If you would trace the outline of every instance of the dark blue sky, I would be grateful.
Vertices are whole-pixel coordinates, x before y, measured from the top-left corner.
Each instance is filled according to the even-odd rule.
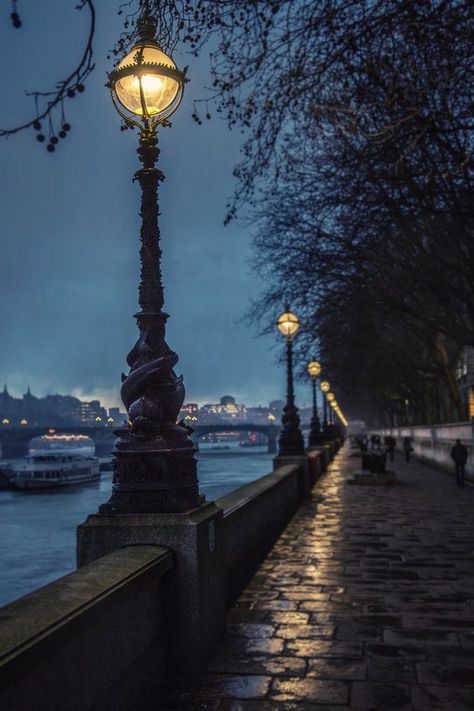
[[[121,371],[126,368],[125,357],[138,336],[133,314],[137,309],[139,206],[139,189],[130,179],[137,168],[136,132],[123,132],[104,83],[112,64],[105,57],[121,29],[115,2],[104,0],[97,4],[96,67],[83,95],[69,102],[66,113],[73,130],[55,155],[48,155],[30,131],[0,142],[1,167],[0,176],[0,320],[1,326],[0,381],[6,381],[14,394],[21,394],[29,383],[36,394],[75,392],[79,397],[100,397],[109,405],[118,404]],[[171,127],[160,132],[160,166],[167,176],[160,195],[165,307],[169,314],[167,342],[181,356],[177,370],[184,375],[188,401],[210,402],[227,393],[248,404],[265,404],[284,395],[284,371],[276,361],[275,338],[257,338],[256,330],[237,322],[258,290],[258,279],[248,268],[251,257],[249,228],[237,223],[225,228],[222,223],[226,201],[233,191],[232,167],[238,158],[241,136],[216,119],[198,127],[190,118],[193,97],[202,96],[207,77],[206,62],[176,52],[174,59],[181,66],[188,64],[191,82]],[[19,5],[25,27],[16,32],[8,22],[9,7],[3,7],[0,25],[2,98],[0,126],[4,127],[21,122],[31,114],[32,100],[24,97],[24,89],[49,88],[74,66],[87,31],[87,13],[74,11],[75,1],[23,2]],[[309,388],[299,389],[299,406],[310,399]]]

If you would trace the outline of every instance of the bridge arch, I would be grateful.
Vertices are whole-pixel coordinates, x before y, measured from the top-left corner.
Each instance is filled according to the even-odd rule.
[[[221,424],[195,425],[191,434],[191,439],[196,442],[203,435],[224,432],[258,432],[265,435],[267,439],[269,453],[276,453],[277,449],[277,438],[281,428],[276,425],[270,425],[251,423],[223,423]]]

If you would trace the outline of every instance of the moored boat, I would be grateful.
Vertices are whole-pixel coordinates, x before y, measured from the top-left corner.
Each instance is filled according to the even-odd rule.
[[[60,487],[86,483],[98,480],[100,476],[100,463],[98,458],[94,456],[95,444],[90,438],[80,435],[47,435],[33,439],[30,443],[29,451],[24,463],[14,466],[11,470],[9,478],[10,487],[25,490],[35,490]]]

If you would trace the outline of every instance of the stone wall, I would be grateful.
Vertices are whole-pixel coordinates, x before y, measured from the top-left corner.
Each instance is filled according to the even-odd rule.
[[[447,424],[431,426],[409,426],[379,430],[381,437],[390,434],[397,439],[397,448],[401,449],[403,438],[407,436],[412,439],[413,455],[420,460],[454,474],[453,463],[450,456],[451,449],[457,438],[468,448],[468,461],[466,467],[466,477],[474,482],[474,422]]]
[[[228,604],[237,597],[252,575],[296,510],[301,502],[301,467],[294,464],[281,467],[272,473],[233,492],[217,500],[215,504],[224,510],[224,556],[226,600]]]
[[[97,561],[38,590],[1,609],[0,622],[0,708],[4,711],[47,711],[151,709],[167,679],[168,656],[166,626],[167,578],[173,565],[171,552],[156,546],[136,546],[115,551]]]

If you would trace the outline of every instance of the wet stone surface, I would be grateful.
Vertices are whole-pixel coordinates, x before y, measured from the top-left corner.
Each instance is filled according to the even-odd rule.
[[[413,711],[474,709],[474,541],[471,529],[474,518],[474,488],[458,489],[450,476],[414,461],[406,463],[398,453],[393,466],[401,484],[390,487],[347,487],[346,480],[361,462],[346,445],[314,488],[311,500],[303,504],[228,615],[227,632],[205,673],[192,690],[170,697],[166,711],[306,711],[352,709]]]

